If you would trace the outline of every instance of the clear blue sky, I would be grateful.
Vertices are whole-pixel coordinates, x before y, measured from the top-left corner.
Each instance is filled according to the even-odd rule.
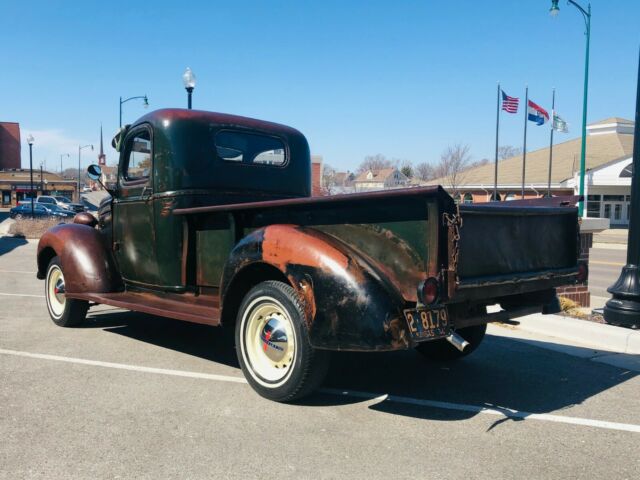
[[[496,84],[499,79],[508,95],[524,97],[524,84],[529,83],[531,99],[550,109],[552,87],[557,87],[557,110],[570,123],[570,137],[579,136],[584,64],[584,26],[579,12],[560,0],[561,14],[553,20],[548,14],[551,0],[372,1],[247,1],[131,2],[29,1],[3,0],[0,16],[0,36],[4,48],[0,61],[0,120],[21,123],[23,142],[23,165],[29,165],[25,137],[31,131],[35,137],[34,164],[46,159],[48,168],[59,165],[61,153],[71,153],[64,166],[77,165],[77,144],[98,143],[99,126],[103,122],[107,144],[118,125],[118,97],[148,94],[152,109],[187,105],[181,75],[189,65],[198,77],[193,107],[248,116],[284,123],[304,132],[314,153],[324,155],[325,162],[341,169],[354,169],[365,155],[379,153],[404,160],[436,162],[446,145],[457,142],[469,143],[474,159],[493,158]],[[640,29],[640,2],[633,0],[593,0],[592,47],[588,119],[593,122],[613,115],[633,119]],[[522,146],[522,115],[502,115],[501,143]],[[548,144],[548,129],[529,124],[529,150]],[[124,104],[124,119],[127,124],[145,113],[139,100]],[[83,166],[96,159],[97,152],[83,151]],[[116,161],[116,155],[109,145],[106,153],[109,164]]]

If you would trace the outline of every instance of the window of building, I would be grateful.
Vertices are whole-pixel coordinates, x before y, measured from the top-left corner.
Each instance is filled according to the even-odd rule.
[[[508,193],[505,198],[505,201],[509,201],[516,200],[516,195],[513,193]]]
[[[607,202],[608,201],[618,202],[622,202],[625,200],[625,196],[623,195],[603,195],[603,201]]]
[[[276,138],[264,135],[226,130],[218,132],[215,137],[215,146],[218,157],[225,161],[236,162],[244,164],[276,166],[284,166],[287,162],[285,146],[282,141]]]
[[[601,201],[601,195],[587,195],[587,217],[596,218],[600,217]]]
[[[473,203],[473,197],[471,193],[465,193],[463,197],[463,203]]]
[[[619,178],[628,178],[632,177],[633,163],[631,163],[623,169],[619,176],[621,177]]]

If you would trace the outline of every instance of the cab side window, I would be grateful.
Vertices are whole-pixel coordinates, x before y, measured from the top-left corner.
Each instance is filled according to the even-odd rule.
[[[125,160],[122,174],[125,181],[137,182],[149,179],[151,168],[151,163],[152,147],[150,131],[145,128],[136,132],[128,138],[125,153]]]

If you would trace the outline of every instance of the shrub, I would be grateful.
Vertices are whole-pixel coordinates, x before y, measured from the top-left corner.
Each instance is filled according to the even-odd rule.
[[[14,223],[9,228],[9,234],[11,235],[20,236],[31,239],[39,239],[48,229],[61,223],[69,223],[73,219],[64,219],[52,217],[46,218],[37,218],[39,219],[24,218],[16,219]]]

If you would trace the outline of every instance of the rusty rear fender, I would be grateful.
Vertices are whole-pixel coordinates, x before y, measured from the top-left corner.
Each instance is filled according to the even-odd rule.
[[[231,303],[237,284],[234,280],[241,277],[246,281],[245,271],[263,265],[286,280],[304,300],[306,308],[306,321],[313,347],[340,350],[395,350],[409,347],[409,337],[402,314],[404,302],[400,293],[375,266],[340,240],[311,228],[292,225],[271,225],[254,231],[239,242],[231,253],[224,270],[221,285],[221,295],[224,320],[225,309],[234,310],[238,305],[237,298]],[[254,284],[262,280],[258,274]]]
[[[44,279],[48,265],[53,257],[58,256],[65,276],[65,285],[68,293],[105,293],[117,291],[122,288],[122,281],[117,269],[112,253],[99,230],[83,224],[61,224],[48,230],[41,238],[38,245],[37,258],[37,278]]]

